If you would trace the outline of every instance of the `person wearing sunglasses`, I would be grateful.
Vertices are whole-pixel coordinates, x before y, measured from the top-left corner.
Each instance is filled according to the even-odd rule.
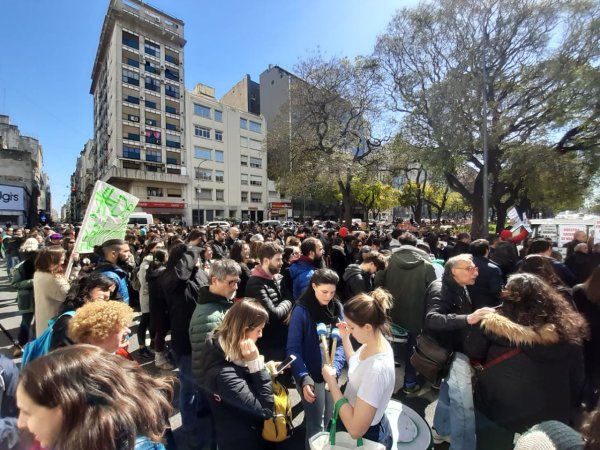
[[[452,447],[467,450],[475,450],[475,422],[471,378],[471,368],[469,359],[463,352],[463,345],[471,326],[478,323],[489,314],[495,313],[494,308],[484,307],[474,311],[467,287],[474,285],[479,272],[471,254],[461,254],[451,258],[445,263],[443,279],[433,281],[428,288],[426,294],[426,313],[423,331],[440,345],[453,353],[452,360],[448,373],[441,382],[438,402],[435,413],[433,426],[434,430],[433,434],[435,443],[450,439]]]

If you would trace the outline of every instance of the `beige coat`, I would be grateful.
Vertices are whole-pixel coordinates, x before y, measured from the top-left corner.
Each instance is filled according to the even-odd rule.
[[[58,314],[61,304],[65,301],[66,295],[70,287],[69,283],[65,277],[52,275],[52,273],[36,271],[33,278],[35,305],[35,318],[36,336],[40,336],[44,332],[47,327],[49,320],[53,318]]]

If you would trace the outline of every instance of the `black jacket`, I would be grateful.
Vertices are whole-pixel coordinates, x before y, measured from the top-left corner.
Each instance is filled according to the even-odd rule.
[[[451,275],[444,275],[442,280],[433,281],[428,288],[426,294],[426,314],[424,328],[426,334],[432,337],[442,346],[449,350],[462,352],[464,341],[470,326],[467,322],[467,316],[473,311],[471,301],[467,289],[457,284]]]
[[[168,268],[160,278],[160,282],[164,297],[168,306],[171,329],[171,345],[174,351],[179,355],[191,354],[191,347],[189,335],[189,324],[196,305],[200,288],[208,284],[208,277],[205,272],[196,266],[201,251],[200,247],[190,247],[172,269]]]
[[[213,251],[213,259],[218,260],[220,260],[228,257],[229,252],[226,244],[215,240],[213,243],[212,247]]]
[[[166,333],[170,327],[169,315],[167,302],[161,286],[160,278],[166,272],[166,267],[162,266],[152,271],[148,270],[146,273],[146,281],[148,282],[150,314],[150,329],[156,331],[164,331]]]
[[[500,313],[491,315],[482,320],[480,326],[473,327],[465,344],[465,353],[471,358],[486,363],[515,348],[520,348],[521,352],[482,371],[475,386],[474,397],[475,407],[491,420],[500,426],[515,432],[523,432],[535,424],[549,420],[557,420],[568,424],[571,410],[577,403],[583,382],[583,363],[581,347],[563,341],[552,324],[548,324],[538,329],[522,325],[512,321]]]
[[[240,449],[249,450],[262,449],[264,442],[261,437],[263,421],[273,415],[273,398],[271,377],[266,368],[251,374],[246,367],[240,366],[232,362],[227,361],[216,337],[211,337],[206,341],[205,350],[202,356],[202,364],[206,370],[201,387],[207,394],[210,399],[210,407],[214,418],[217,438],[217,443],[220,450],[236,450]]]
[[[501,269],[497,264],[482,256],[476,256],[472,258],[479,271],[474,285],[468,286],[468,290],[473,304],[473,309],[477,309],[481,307],[487,306],[491,307],[496,306],[500,303],[500,295],[503,284],[503,277]]]
[[[351,264],[346,269],[343,275],[344,285],[345,285],[344,300],[347,300],[360,293],[366,293],[371,292],[374,288],[374,280],[371,274],[362,270],[358,264]]]
[[[268,322],[263,330],[263,336],[257,343],[258,348],[265,357],[266,360],[274,360],[279,361],[285,358],[285,351],[287,340],[288,325],[283,321],[288,317],[292,306],[291,295],[283,291],[281,287],[281,279],[268,279],[260,275],[261,270],[255,267],[249,280],[246,287],[246,296],[258,300],[268,312],[269,316]]]

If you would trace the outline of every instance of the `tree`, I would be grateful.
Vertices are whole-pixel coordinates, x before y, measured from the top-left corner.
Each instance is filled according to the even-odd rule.
[[[396,206],[400,203],[400,192],[389,185],[378,180],[372,181],[365,179],[354,178],[352,182],[351,191],[352,198],[364,209],[366,218],[368,220],[369,214],[372,210],[374,216],[378,215],[382,212],[390,209]]]
[[[382,109],[378,107],[378,79],[370,60],[358,58],[354,61],[343,58],[333,58],[326,60],[317,55],[299,63],[295,70],[299,77],[292,85],[290,95],[291,99],[291,111],[282,111],[279,120],[268,132],[267,142],[270,158],[270,176],[276,180],[286,192],[301,193],[296,187],[309,184],[318,178],[333,180],[341,193],[346,223],[350,224],[352,217],[352,182],[355,176],[362,177],[374,162],[372,155],[382,146],[382,139],[377,137],[372,125],[378,121]]]
[[[564,150],[598,152],[598,97],[598,88],[599,73],[597,62],[600,47],[599,6],[595,1],[473,0],[438,0],[412,9],[403,9],[391,21],[385,34],[378,39],[375,52],[388,94],[390,108],[397,113],[404,141],[421,150],[421,161],[441,168],[450,189],[461,194],[473,210],[472,235],[483,236],[483,182],[489,183],[489,200],[497,215],[497,227],[504,224],[507,209],[518,201],[525,189],[525,179],[510,174],[510,155],[513,150],[540,142],[546,146],[549,159],[552,147]],[[466,185],[457,175],[466,166],[477,173],[473,185]],[[488,140],[487,165],[488,179],[484,181],[483,136]],[[484,96],[487,105],[484,116]]]

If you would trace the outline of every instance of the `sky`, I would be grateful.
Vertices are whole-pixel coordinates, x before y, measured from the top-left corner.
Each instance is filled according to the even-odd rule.
[[[34,137],[40,141],[44,152],[44,170],[49,175],[54,208],[58,211],[68,198],[70,177],[75,168],[76,160],[88,139],[93,138],[93,100],[90,91],[92,69],[109,0],[0,0],[0,114],[9,115],[12,124],[18,126],[22,135]],[[415,7],[418,0],[257,0],[253,1],[227,0],[204,2],[200,0],[154,0],[147,3],[183,21],[185,25],[184,72],[186,89],[191,90],[198,82],[214,87],[218,99],[247,74],[258,83],[260,73],[271,63],[292,71],[296,63],[318,51],[326,56],[349,57],[371,53],[378,35],[382,34],[395,12],[404,7]]]

